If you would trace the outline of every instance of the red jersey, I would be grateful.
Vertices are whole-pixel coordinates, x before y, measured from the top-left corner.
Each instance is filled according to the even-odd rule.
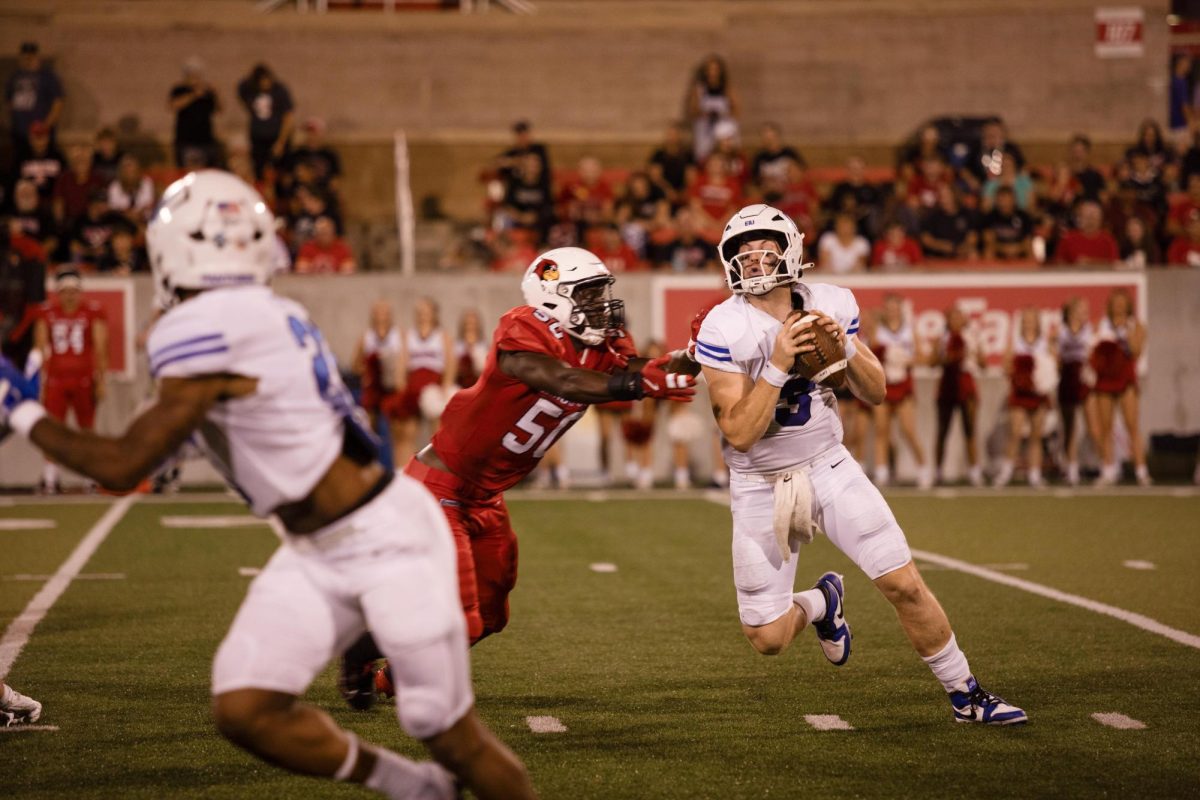
[[[1115,262],[1119,260],[1119,251],[1116,241],[1110,233],[1102,230],[1090,235],[1078,230],[1070,230],[1063,235],[1057,247],[1056,260],[1061,263],[1074,264],[1085,258],[1097,259]]]
[[[628,334],[612,338],[603,344],[576,351],[573,341],[559,323],[543,312],[525,305],[507,312],[499,322],[481,377],[474,385],[455,394],[443,412],[440,426],[431,441],[433,449],[452,474],[476,487],[482,495],[491,496],[508,490],[534,469],[551,445],[583,415],[587,406],[537,390],[501,371],[497,365],[500,351],[543,353],[574,367],[611,373],[637,354]]]
[[[80,378],[92,378],[96,365],[93,337],[93,322],[105,320],[104,310],[96,301],[84,299],[75,311],[67,314],[57,300],[45,302],[41,310],[41,317],[47,327],[49,343],[49,351],[46,367],[48,380]]]
[[[1196,242],[1185,236],[1181,236],[1173,240],[1167,252],[1167,264],[1174,266],[1200,266],[1200,242]]]

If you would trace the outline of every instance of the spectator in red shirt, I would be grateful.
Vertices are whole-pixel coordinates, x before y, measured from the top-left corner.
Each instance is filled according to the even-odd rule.
[[[705,170],[689,190],[690,205],[703,238],[714,243],[719,240],[726,222],[742,205],[741,187],[738,181],[728,174],[725,159],[714,153],[705,162]]]
[[[878,270],[902,270],[910,266],[919,265],[924,261],[920,245],[906,234],[904,224],[894,221],[887,225],[884,236],[874,246],[872,256],[872,266]]]
[[[304,274],[329,273],[350,274],[356,272],[357,266],[352,251],[343,238],[337,236],[335,224],[331,218],[323,216],[317,219],[314,225],[314,236],[300,248],[296,261],[295,272]]]
[[[1060,240],[1054,257],[1058,263],[1083,266],[1088,265],[1111,265],[1119,260],[1119,251],[1115,238],[1102,227],[1103,217],[1101,207],[1096,203],[1088,201],[1080,204],[1076,216],[1078,229],[1067,231]]]
[[[951,177],[944,160],[936,155],[922,160],[918,170],[908,182],[906,189],[906,193],[909,198],[915,197],[923,209],[931,209],[937,205],[940,187],[950,185]]]
[[[603,176],[603,169],[599,159],[591,156],[586,156],[578,163],[578,175],[567,183],[560,192],[559,201],[562,218],[576,225],[579,241],[583,241],[589,228],[609,224],[613,219],[614,192]]]
[[[641,260],[636,252],[623,240],[617,227],[613,225],[602,228],[599,245],[594,252],[610,271],[616,273],[642,271],[648,266]]]
[[[739,138],[740,131],[737,123],[732,119],[719,122],[714,128],[714,134],[717,140],[712,154],[719,155],[725,159],[728,174],[744,186],[747,181],[749,168],[747,164],[747,160],[740,147]]]
[[[807,176],[805,167],[798,161],[789,161],[786,165],[786,176],[782,178],[774,174],[767,174],[762,185],[762,198],[764,202],[783,211],[795,222],[801,231],[810,241],[815,239],[817,230],[816,218],[820,203],[819,195]]]
[[[60,227],[65,230],[70,228],[86,211],[89,197],[97,192],[106,189],[107,183],[93,170],[93,158],[91,146],[85,144],[77,144],[69,146],[67,154],[69,168],[58,177],[53,192],[53,212]]]
[[[1193,173],[1188,175],[1185,195],[1171,206],[1166,224],[1166,231],[1169,236],[1176,237],[1184,235],[1189,221],[1193,215],[1200,212],[1200,173]]]
[[[1171,243],[1167,253],[1167,266],[1181,266],[1200,267],[1200,210],[1189,217],[1185,230],[1185,235],[1176,237]]]

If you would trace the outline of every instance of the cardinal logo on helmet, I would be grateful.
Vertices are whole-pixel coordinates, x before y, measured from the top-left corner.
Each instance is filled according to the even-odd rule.
[[[554,261],[550,259],[542,259],[535,268],[536,274],[543,280],[553,281],[558,280],[560,276],[558,264]]]

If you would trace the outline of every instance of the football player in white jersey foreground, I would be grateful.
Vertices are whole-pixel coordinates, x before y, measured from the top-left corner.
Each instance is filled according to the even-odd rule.
[[[534,798],[524,766],[478,719],[474,711],[464,617],[459,605],[453,541],[442,510],[426,489],[411,478],[386,472],[376,457],[375,441],[363,428],[322,337],[302,307],[267,288],[274,238],[273,217],[255,190],[228,173],[202,170],[169,186],[147,232],[158,303],[168,309],[150,332],[148,349],[159,398],[116,439],[73,431],[47,417],[11,364],[0,363],[0,430],[11,427],[60,463],[114,490],[130,490],[193,434],[208,458],[260,517],[275,514],[285,530],[282,544],[254,582],[213,662],[212,688],[215,723],[226,738],[271,763],[304,774],[360,783],[391,798],[448,798],[456,796],[456,778],[481,798]],[[327,714],[298,700],[325,665],[369,628],[389,660],[398,691],[397,714],[404,731],[423,741],[438,763],[411,761],[341,730]]]
[[[777,209],[757,204],[742,209],[729,221],[719,246],[732,296],[709,311],[696,338],[696,356],[706,377],[730,472],[734,579],[744,634],[760,654],[780,654],[811,621],[827,659],[839,666],[850,656],[851,635],[844,617],[842,576],[826,572],[811,590],[793,593],[799,550],[820,530],[865,572],[894,607],[907,637],[949,694],[956,721],[1004,724],[1026,722],[1025,712],[982,689],[974,679],[945,614],[914,565],[905,537],[885,501],[841,442],[842,431],[832,389],[813,383],[795,371],[796,355],[814,350],[813,324],[824,327],[846,348],[848,387],[862,400],[876,405],[884,399],[885,377],[879,361],[865,345],[855,342],[859,311],[851,291],[826,284],[801,283],[803,238],[794,223]],[[814,322],[798,322],[806,314],[818,317]]]

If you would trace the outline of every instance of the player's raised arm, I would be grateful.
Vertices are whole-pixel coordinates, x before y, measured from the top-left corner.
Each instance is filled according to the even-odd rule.
[[[71,429],[47,416],[44,408],[27,393],[28,387],[14,367],[6,361],[0,365],[0,423],[25,436],[54,460],[114,491],[131,491],[164,460],[178,449],[217,401],[249,393],[255,388],[253,379],[225,376],[184,379],[169,378],[161,381],[158,401],[134,420],[120,437],[108,437]]]
[[[616,372],[610,375],[599,371],[569,366],[549,355],[530,352],[503,352],[499,354],[498,362],[501,371],[535,389],[578,403],[591,404],[648,397],[681,401],[689,401],[695,393],[693,376],[667,371],[667,356],[643,363],[641,369]]]

